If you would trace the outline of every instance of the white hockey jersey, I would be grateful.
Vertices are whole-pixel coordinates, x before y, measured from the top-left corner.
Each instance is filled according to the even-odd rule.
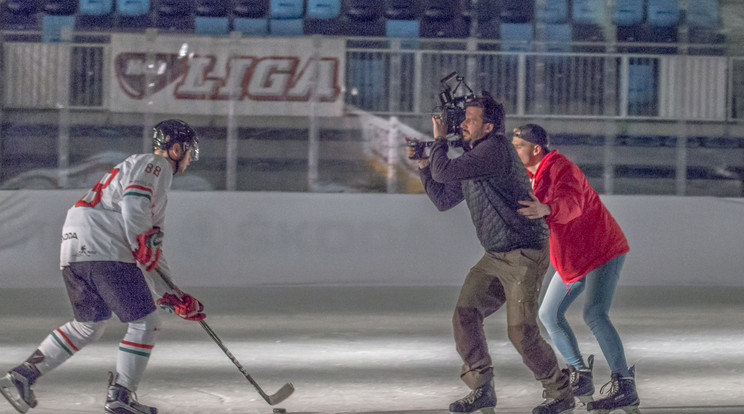
[[[65,266],[72,262],[103,261],[135,262],[133,252],[138,248],[137,235],[144,233],[156,225],[164,231],[164,223],[167,200],[167,193],[171,186],[173,177],[173,168],[165,157],[153,154],[135,154],[118,164],[112,169],[68,211],[62,230],[62,240],[60,250],[60,265]],[[162,255],[158,265],[168,268]]]

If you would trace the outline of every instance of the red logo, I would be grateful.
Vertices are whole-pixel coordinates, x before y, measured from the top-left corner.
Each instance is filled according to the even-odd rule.
[[[341,89],[338,84],[339,61],[336,57],[319,58],[316,65],[311,65],[312,60],[308,58],[302,59],[295,56],[272,56],[268,57],[250,56],[233,57],[226,62],[213,55],[192,55],[187,57],[176,54],[154,54],[149,61],[146,53],[120,53],[115,58],[116,77],[123,92],[133,99],[140,100],[155,94],[174,83],[174,98],[180,100],[227,100],[231,98],[238,100],[271,101],[309,101],[313,95],[313,88],[318,101],[331,102],[337,100]],[[223,75],[215,75],[217,65],[224,65]]]

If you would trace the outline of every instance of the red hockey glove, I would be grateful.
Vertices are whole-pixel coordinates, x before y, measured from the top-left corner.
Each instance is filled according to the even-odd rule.
[[[160,227],[153,227],[152,229],[145,233],[138,235],[137,238],[139,246],[134,253],[135,260],[145,266],[146,270],[150,271],[156,266],[161,254],[162,241],[164,233],[160,231]]]
[[[166,308],[171,309],[180,317],[186,320],[195,321],[200,321],[206,318],[206,314],[202,312],[204,308],[203,304],[189,294],[183,293],[181,298],[171,293],[165,293],[162,298],[157,300],[157,305]]]

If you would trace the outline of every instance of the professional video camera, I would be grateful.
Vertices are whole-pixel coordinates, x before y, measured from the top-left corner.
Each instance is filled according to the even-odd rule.
[[[436,106],[432,113],[432,117],[436,119],[442,119],[445,123],[447,127],[447,135],[456,135],[457,138],[449,140],[450,147],[462,147],[461,124],[465,118],[465,104],[475,98],[474,93],[465,81],[463,76],[460,75],[455,71],[440,80],[441,86],[441,91],[438,96],[441,105]],[[407,145],[415,149],[414,154],[410,159],[420,159],[425,158],[424,152],[425,148],[433,146],[433,141],[428,141],[408,140]],[[462,86],[468,91],[464,94],[456,96],[457,91]],[[454,78],[457,82],[454,88],[451,87],[450,82]]]

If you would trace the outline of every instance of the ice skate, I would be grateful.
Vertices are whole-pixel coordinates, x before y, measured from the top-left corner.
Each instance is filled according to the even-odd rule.
[[[4,377],[0,378],[0,391],[12,406],[20,413],[25,413],[38,404],[34,393],[31,387],[39,375],[37,370],[33,367],[27,364],[23,364],[8,372]]]
[[[587,411],[594,411],[598,414],[609,414],[611,411],[621,409],[627,414],[640,414],[639,406],[640,402],[635,385],[634,374],[634,367],[630,367],[631,377],[622,377],[616,373],[612,373],[610,382],[604,385],[600,391],[601,394],[606,386],[611,387],[607,396],[599,400],[587,403]]]
[[[497,402],[496,396],[492,382],[489,382],[472,391],[472,392],[465,397],[450,404],[449,411],[452,413],[470,413],[476,411],[480,411],[484,414],[492,414]]]
[[[587,360],[588,364],[588,369],[577,369],[571,365],[567,365],[570,373],[570,384],[575,397],[577,398],[582,405],[586,405],[588,402],[593,401],[593,394],[595,390],[593,383],[592,369],[593,369],[594,356],[590,355]]]
[[[138,403],[134,393],[125,387],[115,383],[117,376],[110,372],[109,384],[105,406],[105,412],[115,414],[157,414],[157,409]]]
[[[538,406],[533,409],[532,414],[572,414],[575,407],[575,402],[573,396],[569,396],[569,397],[557,399],[551,398],[546,398],[546,400]]]

